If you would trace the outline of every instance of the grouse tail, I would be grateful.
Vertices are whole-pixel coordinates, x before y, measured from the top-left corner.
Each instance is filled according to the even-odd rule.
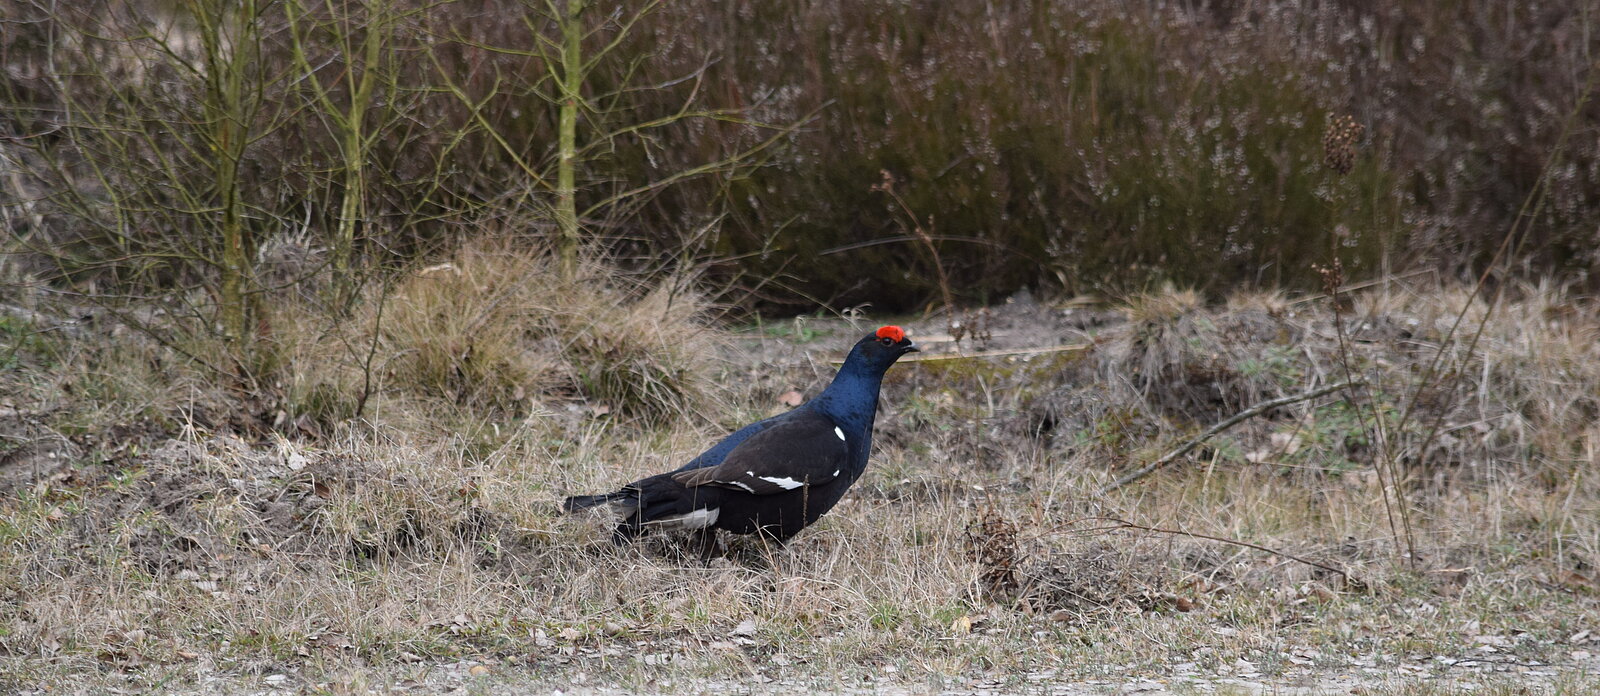
[[[603,505],[619,499],[630,497],[631,491],[624,490],[611,493],[594,495],[588,495],[567,497],[563,503],[563,512],[571,513]]]

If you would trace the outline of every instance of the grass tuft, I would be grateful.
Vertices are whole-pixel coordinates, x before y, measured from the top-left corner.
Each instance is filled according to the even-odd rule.
[[[686,278],[649,286],[637,285],[594,263],[583,266],[574,277],[562,278],[550,257],[536,250],[521,250],[502,242],[479,242],[465,246],[446,261],[407,272],[390,284],[371,286],[360,309],[349,318],[327,317],[310,304],[289,304],[279,309],[270,322],[281,328],[275,336],[273,370],[290,417],[307,417],[321,433],[358,414],[377,418],[382,410],[403,414],[433,409],[505,419],[548,412],[557,404],[581,399],[596,414],[612,413],[649,425],[702,408],[718,345],[702,323],[707,304]]]

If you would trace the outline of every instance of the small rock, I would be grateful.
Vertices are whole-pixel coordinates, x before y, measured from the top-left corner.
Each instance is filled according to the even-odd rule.
[[[1309,582],[1302,585],[1298,588],[1298,592],[1301,596],[1318,604],[1329,602],[1336,598],[1335,593],[1325,586],[1320,583],[1314,582]]]
[[[1269,437],[1272,446],[1286,455],[1292,455],[1298,452],[1301,448],[1303,443],[1300,437],[1294,433],[1276,432]]]
[[[753,636],[757,630],[757,625],[754,619],[745,619],[732,630],[729,635],[743,637]]]

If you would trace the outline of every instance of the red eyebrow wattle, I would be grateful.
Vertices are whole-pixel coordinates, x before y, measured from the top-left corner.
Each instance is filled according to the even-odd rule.
[[[905,336],[904,330],[897,326],[891,325],[887,325],[877,329],[876,336],[880,338],[888,338],[897,342],[903,340]]]

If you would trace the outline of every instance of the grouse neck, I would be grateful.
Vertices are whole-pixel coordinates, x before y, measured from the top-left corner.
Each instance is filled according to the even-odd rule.
[[[847,359],[828,387],[813,400],[814,407],[832,417],[842,425],[869,431],[873,423],[883,374],[882,370],[871,370],[857,360]]]

